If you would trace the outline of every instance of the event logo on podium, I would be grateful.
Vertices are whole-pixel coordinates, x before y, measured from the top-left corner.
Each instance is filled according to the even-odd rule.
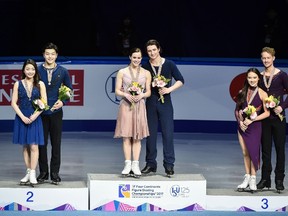
[[[120,184],[119,187],[119,198],[130,198],[130,185],[128,184]]]

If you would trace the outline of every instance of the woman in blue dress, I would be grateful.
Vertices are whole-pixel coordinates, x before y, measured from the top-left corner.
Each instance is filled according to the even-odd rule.
[[[24,62],[22,69],[22,75],[21,79],[14,84],[12,97],[11,104],[16,113],[14,124],[13,137],[13,143],[23,145],[23,154],[24,160],[26,167],[26,173],[25,177],[20,180],[20,184],[26,183],[37,184],[36,174],[35,170],[37,166],[39,154],[38,149],[38,145],[44,145],[44,140],[42,120],[39,116],[46,106],[42,107],[37,110],[33,104],[35,99],[41,99],[42,102],[41,105],[44,105],[47,100],[46,89],[44,83],[40,81],[40,77],[38,71],[37,65],[34,60],[29,59]]]

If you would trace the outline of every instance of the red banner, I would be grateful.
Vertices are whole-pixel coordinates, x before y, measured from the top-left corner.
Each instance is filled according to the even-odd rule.
[[[12,96],[13,86],[15,82],[21,79],[21,70],[9,69],[5,70],[0,70],[0,106],[6,106],[10,105]],[[73,96],[70,100],[70,102],[66,105],[75,106],[83,106],[84,102],[84,70],[69,70],[69,73],[71,80],[73,88]]]

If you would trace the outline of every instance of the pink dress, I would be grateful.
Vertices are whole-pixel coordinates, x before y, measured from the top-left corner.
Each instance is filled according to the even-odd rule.
[[[122,98],[120,102],[118,113],[117,121],[115,131],[114,138],[119,138],[123,137],[127,138],[131,137],[131,138],[140,140],[148,136],[149,136],[149,131],[148,127],[145,100],[144,98],[138,102],[133,104],[135,105],[131,109],[131,104],[126,98]],[[124,69],[123,78],[123,87],[124,91],[130,94],[127,90],[132,81],[132,79],[128,67]],[[143,72],[143,68],[141,68],[141,72],[138,78],[138,83],[144,87],[146,83],[146,76]]]

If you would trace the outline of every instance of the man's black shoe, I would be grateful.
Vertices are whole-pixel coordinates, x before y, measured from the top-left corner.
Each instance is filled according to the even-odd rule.
[[[42,183],[47,180],[48,180],[49,173],[47,172],[41,172],[37,178],[38,183]]]
[[[61,178],[60,178],[58,173],[51,173],[51,177],[50,175],[51,179],[51,180],[53,183],[57,183],[61,182]]]
[[[285,189],[283,184],[283,180],[275,180],[276,191],[277,190],[279,192],[284,190]]]
[[[169,176],[174,175],[174,168],[172,167],[165,167],[165,173]]]
[[[147,165],[141,170],[142,175],[143,174],[146,175],[150,173],[151,173],[155,174],[157,169],[158,168],[151,167]]]
[[[261,179],[259,183],[257,185],[257,189],[260,190],[264,189],[266,186],[268,189],[268,191],[271,187],[271,180],[269,179],[270,180],[262,179]]]

